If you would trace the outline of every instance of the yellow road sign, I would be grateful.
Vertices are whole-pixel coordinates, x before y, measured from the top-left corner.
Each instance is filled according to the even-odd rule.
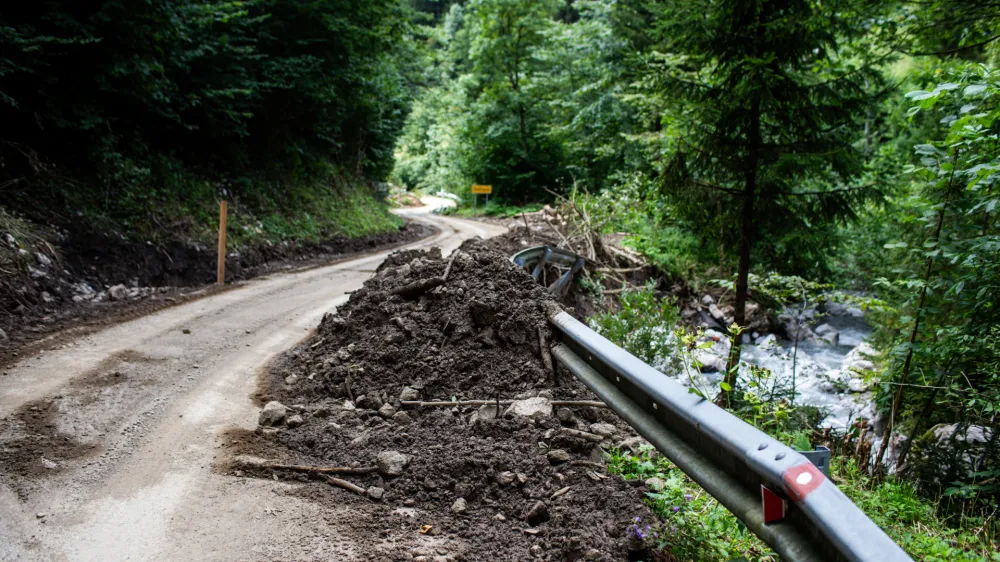
[[[487,194],[487,195],[492,193],[492,185],[472,185],[472,193],[475,194]]]

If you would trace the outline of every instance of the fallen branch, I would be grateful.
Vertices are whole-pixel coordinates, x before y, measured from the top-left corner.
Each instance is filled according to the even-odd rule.
[[[571,486],[567,486],[557,491],[550,496],[550,499],[553,500],[569,492],[571,488]]]
[[[624,292],[629,290],[633,290],[635,287],[634,287],[628,286],[630,287],[625,287],[617,289],[607,289],[602,291],[602,294],[616,294]]]
[[[574,250],[572,246],[568,240],[556,227],[552,222],[548,220],[544,220],[544,222],[549,225],[552,230],[560,237],[564,245],[564,247],[570,250]]]
[[[442,282],[447,281],[454,262],[456,258],[462,251],[456,249],[450,257],[445,270],[441,278]]]
[[[363,475],[377,472],[377,467],[319,467],[300,465],[267,464],[251,466],[255,467],[279,470],[287,470],[303,472],[308,472],[324,474],[340,474]]]
[[[560,434],[567,436],[573,437],[580,438],[592,441],[597,442],[603,441],[605,438],[599,435],[591,433],[567,428],[560,429]]]
[[[608,245],[607,249],[613,253],[625,259],[641,266],[645,264],[639,259],[614,246]]]
[[[327,482],[332,485],[350,491],[363,497],[367,497],[365,490],[356,485],[341,479],[333,477],[325,477]]]
[[[422,294],[445,283],[445,279],[441,277],[435,277],[418,281],[394,289],[389,293],[393,295],[398,295],[405,298],[411,298]]]
[[[546,370],[549,374],[554,376],[554,371],[552,359],[542,327],[538,325],[537,330],[541,357]]]
[[[572,466],[586,466],[598,469],[605,470],[605,465],[594,461],[577,459],[575,460],[571,460],[568,464]]]
[[[400,404],[404,406],[423,407],[455,407],[472,406],[495,405],[511,405],[515,400],[466,400],[462,401],[401,401]],[[590,401],[554,400],[550,402],[553,407],[596,407],[603,408],[608,406],[604,403],[599,401]]]
[[[417,296],[434,288],[442,285],[446,282],[451,270],[456,257],[460,253],[457,249],[453,253],[448,262],[445,270],[442,276],[420,280],[391,290],[389,294],[398,295],[405,298],[411,298]]]
[[[629,273],[639,271],[641,271],[645,268],[640,266],[641,267],[621,268],[600,268],[597,270],[601,272],[612,273]]]

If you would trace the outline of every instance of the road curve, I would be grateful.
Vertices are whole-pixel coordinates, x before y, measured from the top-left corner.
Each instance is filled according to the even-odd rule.
[[[230,291],[158,312],[81,338],[60,349],[44,352],[10,367],[0,381],[0,445],[3,453],[31,451],[37,458],[18,457],[31,476],[0,487],[0,560],[363,560],[349,536],[335,532],[337,522],[350,518],[350,513],[323,508],[294,494],[295,484],[213,474],[212,465],[230,427],[254,428],[259,409],[251,402],[260,369],[268,360],[307,336],[323,314],[341,303],[368,278],[389,252],[382,252],[325,267],[256,279]],[[440,247],[447,254],[468,238],[498,235],[504,228],[427,213],[444,202],[430,200],[426,208],[400,212],[439,227],[441,233],[406,248]],[[41,419],[35,429],[53,433],[45,443],[73,443],[40,451],[23,426],[26,412]]]

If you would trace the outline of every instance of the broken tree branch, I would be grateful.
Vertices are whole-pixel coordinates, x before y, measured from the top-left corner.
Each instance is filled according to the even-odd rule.
[[[338,478],[328,476],[325,478],[328,483],[334,486],[350,491],[363,497],[367,497],[365,490],[354,484]]]
[[[515,400],[465,400],[463,401],[401,401],[400,404],[404,406],[421,407],[463,407],[467,406],[500,405],[511,405]],[[581,400],[577,401],[569,400],[554,400],[550,402],[553,407],[597,407],[602,408],[607,407],[605,403],[598,401],[591,401]]]
[[[579,438],[597,442],[603,441],[605,438],[596,434],[568,428],[564,428],[560,430],[560,434],[567,436]]]
[[[460,253],[457,249],[449,259],[445,270],[442,276],[420,280],[391,290],[389,294],[398,295],[404,298],[411,298],[419,295],[445,283],[449,275],[456,257]]]
[[[262,468],[280,470],[288,470],[302,472],[308,472],[324,474],[340,474],[363,475],[377,472],[377,467],[320,467],[300,465],[270,464],[259,465]]]
[[[554,371],[552,359],[542,327],[538,325],[537,330],[541,357],[546,370],[550,375],[554,376]]]

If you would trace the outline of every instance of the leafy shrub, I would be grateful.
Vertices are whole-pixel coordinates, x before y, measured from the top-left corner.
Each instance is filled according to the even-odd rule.
[[[639,290],[625,290],[619,296],[620,311],[608,312],[593,317],[589,320],[592,329],[647,363],[654,363],[659,359],[667,358],[676,348],[675,340],[670,337],[671,328],[679,321],[679,312],[674,301],[666,299],[658,300],[651,285]]]

